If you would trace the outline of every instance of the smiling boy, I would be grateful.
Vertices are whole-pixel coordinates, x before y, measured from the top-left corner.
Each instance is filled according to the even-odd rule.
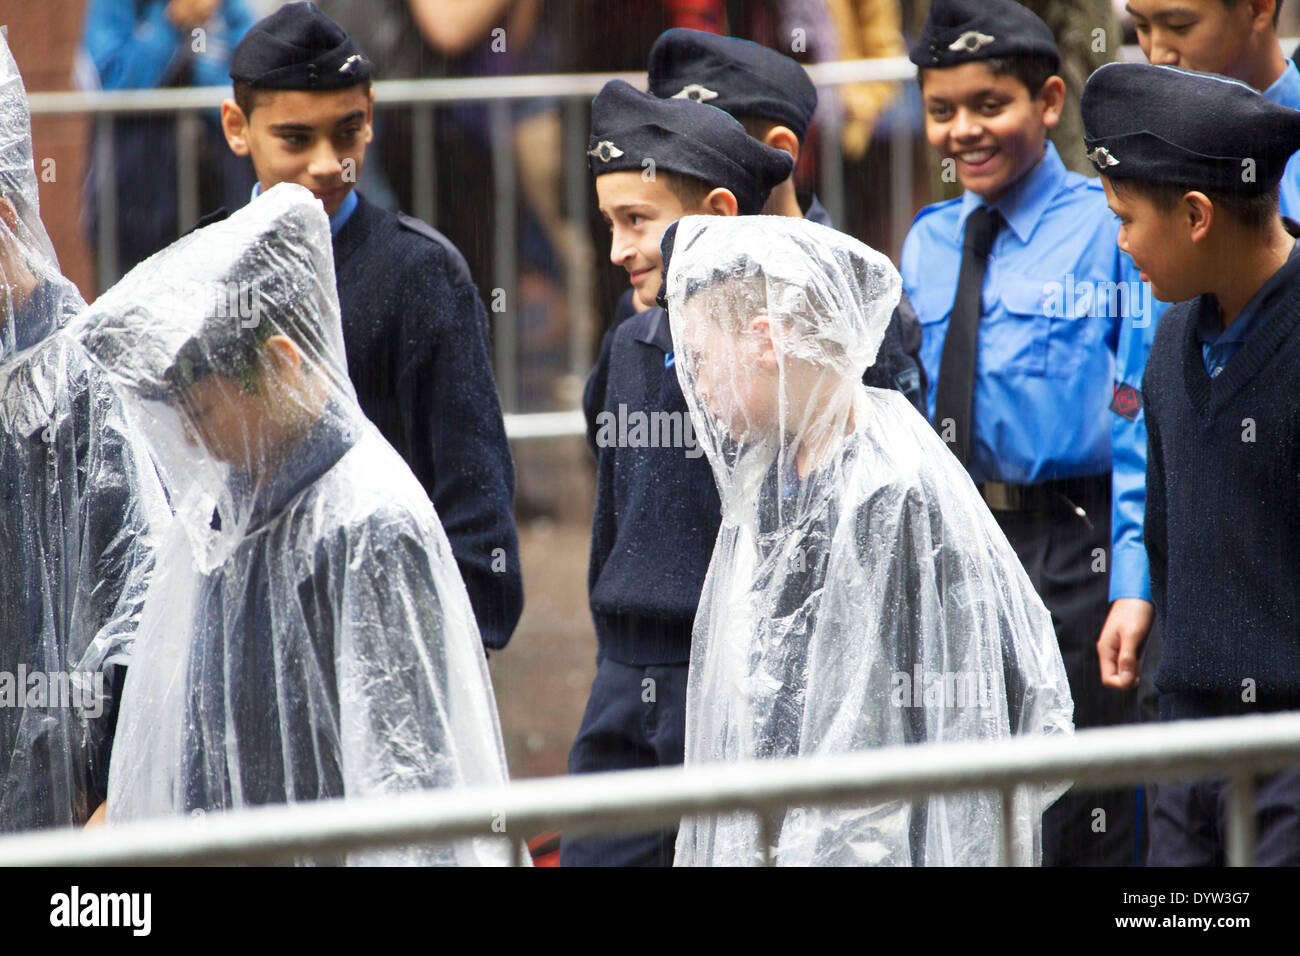
[[[1142,385],[1149,442],[1145,525],[1152,593],[1164,644],[1156,679],[1161,720],[1174,720],[1300,709],[1300,657],[1295,634],[1300,611],[1300,521],[1294,492],[1300,423],[1297,372],[1300,367],[1300,228],[1278,216],[1278,186],[1289,158],[1300,146],[1300,112],[1277,106],[1240,82],[1179,69],[1141,64],[1112,64],[1095,71],[1083,93],[1083,114],[1089,154],[1102,176],[1109,205],[1121,222],[1118,242],[1149,277],[1156,296],[1176,303],[1160,321]],[[1157,792],[1151,836],[1152,865],[1223,865],[1226,828],[1226,780],[1162,783]],[[1300,862],[1300,773],[1286,772],[1259,778],[1254,789],[1258,863],[1293,866]],[[1103,648],[1102,673],[1117,686],[1132,686],[1142,650],[1141,637]]]
[[[578,773],[680,764],[682,760],[686,675],[692,624],[720,519],[720,503],[712,474],[689,430],[689,413],[674,370],[675,348],[665,311],[655,305],[610,329],[583,394],[589,440],[597,461],[597,484],[588,580],[589,600],[597,636],[597,672],[581,725],[569,756],[569,772]],[[659,99],[616,80],[606,84],[594,101],[588,155],[601,213],[611,226],[611,262],[624,268],[637,295],[652,303],[659,294],[663,264],[660,243],[669,224],[689,213],[730,216],[758,214],[773,187],[787,178],[793,165],[789,155],[756,142],[727,112],[687,99]],[[564,841],[561,865],[671,865],[674,830]],[[651,430],[600,428],[601,423],[633,418],[648,420]]]
[[[1114,350],[1124,322],[1155,320],[1135,268],[1112,244],[1118,228],[1098,183],[1067,171],[1046,133],[1059,119],[1065,93],[1055,41],[1043,21],[1012,0],[935,0],[911,59],[918,66],[928,140],[965,189],[961,198],[923,208],[903,246],[901,274],[923,325],[922,360],[930,383],[929,408],[934,425],[976,482],[1053,616],[1076,706],[1075,721],[1082,728],[1137,720],[1137,690],[1115,693],[1100,682],[1095,644],[1103,628],[1135,629],[1131,614],[1149,613],[1142,539],[1111,538],[1112,501],[1122,506],[1128,489],[1112,482],[1112,462],[1137,441],[1126,406],[1113,401]],[[1044,863],[1131,864],[1139,853],[1134,791],[1065,795],[1044,819]]]
[[[462,256],[445,237],[421,221],[372,206],[356,189],[372,134],[372,66],[353,38],[310,3],[287,3],[251,28],[232,57],[233,98],[222,104],[222,122],[228,144],[237,155],[250,157],[258,179],[255,195],[279,183],[295,183],[313,191],[329,217],[349,373],[363,411],[409,465],[439,512],[468,590],[487,647],[505,646],[522,610],[523,597],[513,512],[514,472],[491,368],[486,312]],[[204,225],[226,215],[222,211],[203,220]]]

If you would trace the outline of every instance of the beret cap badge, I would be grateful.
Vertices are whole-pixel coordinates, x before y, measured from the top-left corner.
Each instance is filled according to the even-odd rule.
[[[677,99],[689,99],[698,102],[707,102],[717,98],[720,94],[698,83],[692,83],[683,87],[678,93],[674,94],[672,98]]]
[[[1099,146],[1088,154],[1088,159],[1096,166],[1100,169],[1118,165],[1119,161],[1104,147]]]
[[[985,46],[996,41],[994,37],[975,30],[965,32],[949,45],[948,49],[955,52],[964,51],[973,53]]]
[[[612,159],[624,156],[624,151],[615,146],[610,140],[603,140],[598,143],[596,147],[588,151],[587,155],[597,159],[604,163],[609,163]]]

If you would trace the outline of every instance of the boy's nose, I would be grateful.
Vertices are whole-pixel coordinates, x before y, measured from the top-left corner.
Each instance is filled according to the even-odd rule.
[[[622,266],[636,255],[636,251],[633,245],[622,237],[617,230],[613,234],[611,240],[610,258],[612,263],[617,266]]]
[[[977,139],[982,133],[982,125],[977,114],[967,109],[959,109],[953,124],[953,136],[958,139]]]
[[[1170,45],[1161,37],[1152,37],[1149,61],[1155,65],[1179,66],[1179,55],[1178,50]]]
[[[321,179],[334,179],[342,174],[342,165],[336,153],[331,145],[323,142],[313,154],[308,169],[309,173],[314,177]]]

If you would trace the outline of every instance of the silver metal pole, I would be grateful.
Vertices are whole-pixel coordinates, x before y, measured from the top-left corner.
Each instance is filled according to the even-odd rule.
[[[588,207],[588,169],[585,156],[587,139],[586,101],[582,98],[570,98],[565,102],[563,116],[564,188],[564,216],[575,234],[569,258],[567,281],[567,298],[569,305],[569,372],[572,377],[575,402],[595,358],[594,345],[596,327],[595,304],[595,250],[591,249],[585,225]],[[579,249],[590,251],[593,255],[582,254]]]
[[[1254,783],[1253,774],[1244,770],[1233,777],[1229,796],[1227,844],[1226,851],[1228,865],[1235,867],[1248,867],[1253,865],[1255,852]]]
[[[199,146],[202,120],[195,112],[178,113],[175,125],[177,193],[177,236],[181,235],[192,229],[201,215],[199,195]]]
[[[114,115],[109,113],[100,113],[96,118],[96,131],[95,154],[97,221],[96,234],[98,283],[100,292],[105,291],[119,279],[117,239],[118,202],[114,140]]]
[[[517,299],[517,187],[513,140],[513,126],[509,101],[493,101],[489,107],[494,187],[493,216],[494,226],[493,249],[495,287],[502,291],[505,304],[504,310],[493,314],[495,364],[496,380],[504,412],[518,411],[519,385],[519,324],[521,316]],[[489,308],[497,298],[494,289]]]
[[[413,215],[436,227],[437,201],[433,105],[418,104],[411,107],[411,137],[413,181]]]

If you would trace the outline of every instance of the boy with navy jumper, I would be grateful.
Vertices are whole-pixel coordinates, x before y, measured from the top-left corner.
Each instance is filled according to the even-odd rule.
[[[1288,159],[1300,146],[1300,112],[1275,105],[1242,83],[1211,75],[1143,64],[1110,64],[1092,74],[1082,104],[1088,155],[1103,176],[1108,202],[1122,224],[1117,241],[1149,278],[1155,296],[1174,303],[1157,328],[1142,385],[1149,444],[1145,527],[1152,595],[1164,645],[1156,677],[1161,719],[1174,720],[1300,709],[1300,515],[1293,492],[1300,449],[1300,253],[1297,224],[1278,215],[1278,186]],[[1224,780],[1161,784],[1155,800],[1150,862],[1154,865],[1223,865],[1227,794]],[[1286,772],[1259,779],[1255,791],[1257,861],[1273,865],[1300,865],[1300,773]],[[1111,647],[1100,663],[1116,686],[1132,686],[1142,645],[1141,638]]]
[[[713,475],[695,438],[674,366],[674,345],[665,311],[655,305],[609,330],[583,396],[590,444],[597,458],[597,485],[588,585],[598,644],[596,679],[568,764],[571,773],[676,765],[683,761],[687,664],[694,616],[720,522],[721,508]],[[672,222],[687,214],[758,214],[772,189],[791,173],[791,157],[753,140],[736,120],[721,110],[686,99],[660,99],[613,80],[594,99],[588,155],[602,212],[612,228],[611,261],[624,267],[640,301],[656,301],[661,283],[660,239]],[[675,829],[563,842],[562,865],[672,865]]]
[[[1295,63],[1280,52],[1276,28],[1282,0],[1131,0],[1126,7],[1134,20],[1139,45],[1151,63],[1223,75],[1249,85],[1275,104],[1300,110],[1300,74]],[[1116,388],[1124,397],[1139,437],[1115,460],[1116,486],[1125,488],[1123,499],[1117,498],[1115,539],[1141,543],[1146,444],[1140,387],[1146,360],[1155,332],[1154,323],[1124,328],[1117,351]],[[1103,658],[1124,643],[1141,642],[1148,648],[1146,658],[1159,657],[1159,635],[1147,633],[1154,619],[1149,588],[1143,588],[1144,614],[1133,619],[1140,627],[1104,631],[1101,640]],[[1300,219],[1300,158],[1293,154],[1287,163],[1278,189],[1282,214]]]
[[[307,186],[323,204],[330,221],[349,375],[363,411],[412,469],[437,510],[469,594],[485,646],[504,648],[521,614],[523,599],[513,507],[514,473],[491,367],[486,312],[462,256],[446,238],[422,221],[373,206],[355,188],[372,134],[372,66],[352,37],[310,3],[289,3],[252,27],[231,58],[235,97],[222,104],[222,122],[228,145],[237,155],[250,157],[259,180],[255,195],[282,181]],[[227,215],[223,209],[201,221],[203,226]]]
[[[648,76],[649,92],[661,98],[688,98],[722,109],[738,119],[754,138],[768,146],[788,152],[796,166],[818,102],[817,91],[803,67],[791,58],[756,42],[676,27],[661,34],[650,50]],[[862,378],[867,385],[900,390],[924,415],[924,379],[919,360],[921,333],[915,312],[905,294],[892,315],[877,357]],[[833,228],[829,215],[813,193],[797,193],[793,174],[774,188],[763,209],[766,214],[805,218]],[[635,312],[630,293],[620,300],[617,320]]]
[[[929,383],[929,414],[936,428],[971,474],[1052,614],[1076,706],[1078,728],[1134,721],[1139,714],[1136,688],[1120,692],[1101,686],[1095,646],[1113,600],[1118,615],[1131,608],[1123,599],[1145,597],[1141,540],[1111,540],[1112,456],[1136,440],[1113,399],[1114,353],[1122,323],[1152,321],[1150,297],[1131,262],[1111,245],[1118,228],[1097,182],[1067,171],[1046,133],[1059,121],[1065,90],[1053,35],[1041,20],[1012,0],[935,0],[911,59],[918,66],[929,140],[966,189],[962,197],[921,210],[903,246],[901,274],[924,327],[921,357]],[[1135,791],[1068,792],[1044,818],[1044,864],[1127,865],[1140,853]]]

